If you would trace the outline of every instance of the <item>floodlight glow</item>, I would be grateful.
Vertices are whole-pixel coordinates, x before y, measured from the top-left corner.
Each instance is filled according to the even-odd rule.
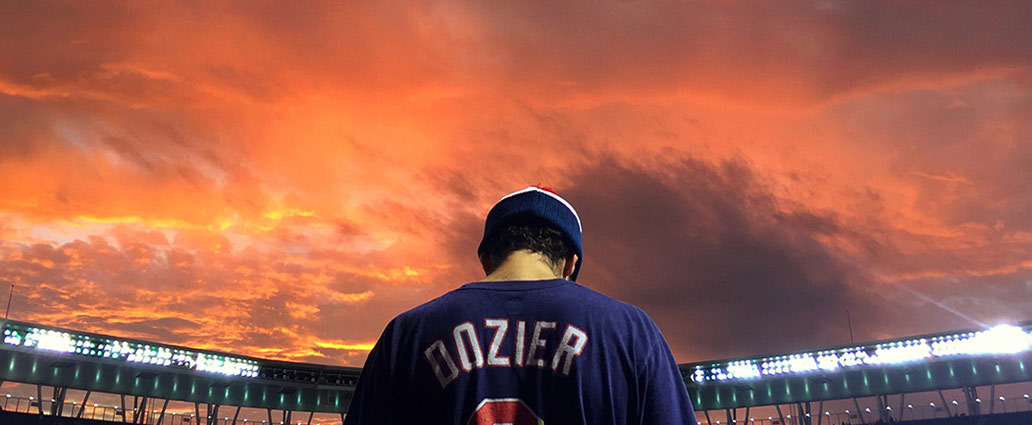
[[[226,356],[139,342],[132,342],[113,338],[79,334],[8,322],[5,325],[3,343],[11,346],[47,352],[69,353],[77,356],[96,357],[162,367],[191,370],[208,373],[251,378],[257,377],[259,368],[257,361],[249,359]]]
[[[1010,325],[1000,325],[983,331],[958,333],[923,337],[836,349],[751,359],[736,360],[725,363],[695,365],[690,377],[697,385],[713,381],[751,380],[784,375],[796,375],[820,372],[834,372],[843,369],[856,369],[897,365],[955,357],[1021,353],[1032,350],[1032,323],[1021,327]]]

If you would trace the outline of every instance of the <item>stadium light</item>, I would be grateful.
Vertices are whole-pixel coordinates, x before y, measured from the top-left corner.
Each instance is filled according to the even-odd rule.
[[[827,350],[759,358],[735,360],[724,363],[697,365],[690,376],[695,383],[702,384],[713,381],[746,380],[785,375],[793,375],[870,367],[887,366],[962,356],[969,357],[987,355],[1020,353],[1032,350],[1032,324],[1021,327],[1003,324],[979,332],[965,332],[899,340]]]
[[[115,338],[68,332],[9,322],[5,324],[3,343],[17,347],[39,351],[70,353],[79,356],[121,360],[128,362],[190,370],[201,372],[249,378],[257,377],[259,368],[257,360],[200,352],[174,347],[138,342],[132,342]]]

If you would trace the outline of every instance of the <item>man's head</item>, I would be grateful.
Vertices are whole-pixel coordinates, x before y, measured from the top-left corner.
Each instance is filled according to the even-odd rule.
[[[478,253],[485,267],[485,271],[489,274],[511,254],[518,251],[527,251],[540,254],[547,259],[554,270],[559,271],[566,262],[575,259],[569,280],[576,280],[581,264],[582,253],[581,242],[581,226],[579,216],[569,203],[549,189],[532,186],[505,196],[491,209],[486,220],[484,236],[478,249]]]

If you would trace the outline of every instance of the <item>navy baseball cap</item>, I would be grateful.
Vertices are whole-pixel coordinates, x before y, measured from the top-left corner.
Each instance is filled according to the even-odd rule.
[[[579,273],[583,259],[581,236],[582,229],[580,219],[574,208],[564,199],[550,189],[537,186],[531,186],[509,194],[500,199],[492,208],[488,214],[485,224],[484,236],[478,248],[478,256],[483,254],[485,241],[496,232],[515,219],[520,217],[531,216],[543,219],[558,229],[574,246],[578,259],[570,280],[575,281]]]

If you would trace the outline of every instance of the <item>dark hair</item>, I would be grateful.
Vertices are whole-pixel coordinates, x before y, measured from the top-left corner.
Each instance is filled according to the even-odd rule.
[[[484,240],[482,254],[488,257],[491,269],[486,272],[490,273],[507,259],[511,253],[522,250],[526,250],[544,255],[549,261],[553,269],[557,269],[562,261],[571,257],[576,254],[574,245],[559,229],[542,219],[530,215],[512,220]]]

